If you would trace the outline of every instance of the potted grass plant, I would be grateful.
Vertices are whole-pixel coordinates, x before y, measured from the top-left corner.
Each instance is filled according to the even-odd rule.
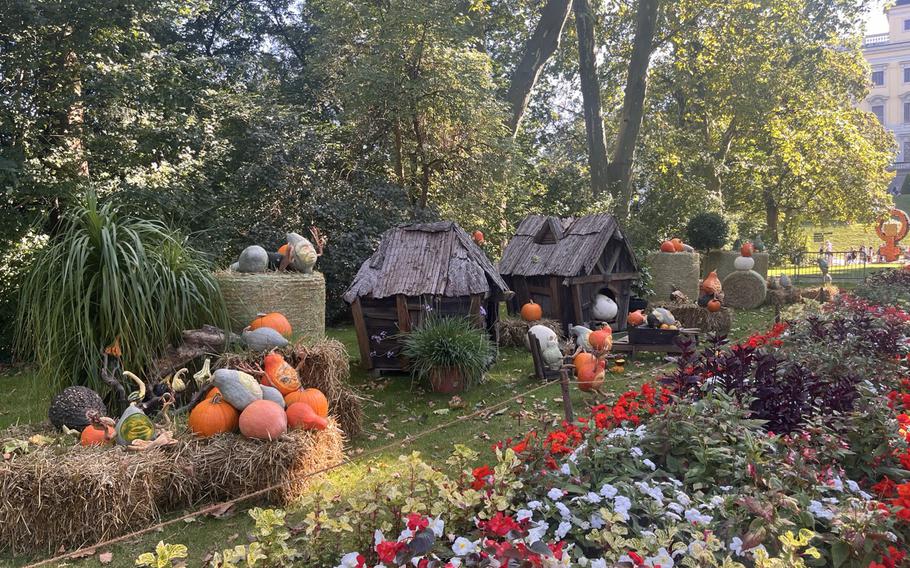
[[[403,347],[402,354],[407,358],[414,380],[429,384],[435,392],[447,394],[462,392],[480,380],[494,357],[494,348],[486,332],[476,326],[469,317],[443,317],[429,314],[422,324],[403,337]]]

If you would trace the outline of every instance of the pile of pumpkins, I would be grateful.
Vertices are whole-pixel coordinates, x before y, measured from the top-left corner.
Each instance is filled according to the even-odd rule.
[[[643,325],[647,325],[647,327],[666,330],[675,330],[679,329],[679,322],[669,309],[659,307],[654,309],[651,313],[645,316],[642,310],[637,310],[629,313],[627,320],[628,326],[637,327]]]
[[[189,427],[195,434],[205,437],[239,430],[244,437],[263,440],[275,440],[290,429],[323,430],[327,427],[329,406],[326,396],[318,389],[312,388],[302,389],[297,371],[278,352],[271,352],[265,356],[263,363],[264,374],[261,381],[242,371],[227,369],[216,370],[211,377],[214,385],[205,398],[192,409],[188,420]]]
[[[230,270],[243,273],[261,273],[270,270],[276,270],[284,264],[287,268],[306,274],[311,274],[319,256],[316,248],[311,241],[295,232],[286,234],[286,243],[275,252],[269,252],[261,246],[253,245],[246,248],[240,253],[237,261],[230,266]],[[319,238],[317,232],[314,237]]]
[[[108,416],[108,411],[100,395],[93,390],[83,386],[71,386],[66,388],[52,399],[48,412],[48,418],[55,427],[69,433],[75,430],[79,435],[81,445],[86,446],[104,445],[115,442],[120,445],[129,446],[136,440],[149,441],[154,439],[156,434],[155,425],[145,412],[134,403],[127,407],[116,422]],[[145,393],[144,385],[136,378],[141,386],[137,397],[140,401]],[[130,378],[136,377],[132,373],[124,372]]]
[[[686,252],[693,253],[694,249],[690,246],[686,244],[679,238],[671,238],[673,239],[668,239],[662,242],[660,246],[660,251],[666,253],[675,253]]]
[[[262,352],[287,346],[293,332],[291,324],[283,314],[275,312],[260,314],[242,331],[241,339],[248,348],[254,351]]]

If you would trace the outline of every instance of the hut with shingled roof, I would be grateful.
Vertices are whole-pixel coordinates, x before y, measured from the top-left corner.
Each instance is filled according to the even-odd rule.
[[[504,249],[498,271],[515,295],[509,303],[509,312],[514,313],[531,300],[540,305],[546,318],[559,320],[566,331],[573,324],[587,325],[593,319],[591,311],[595,296],[599,293],[609,296],[616,302],[618,309],[617,318],[610,324],[614,331],[625,330],[632,284],[639,277],[637,264],[631,245],[614,217],[608,214],[596,214],[575,218],[562,218],[548,216],[532,215],[524,219]]]
[[[375,253],[360,268],[344,298],[351,307],[363,366],[372,371],[403,370],[405,365],[399,354],[401,347],[398,336],[419,325],[427,313],[472,317],[496,340],[499,305],[510,294],[507,286],[485,254],[465,231],[454,222],[411,224],[391,229],[385,232]]]

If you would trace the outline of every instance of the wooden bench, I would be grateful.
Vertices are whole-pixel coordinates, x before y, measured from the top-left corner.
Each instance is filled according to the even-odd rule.
[[[628,335],[622,337],[614,338],[612,351],[620,353],[628,353],[633,357],[639,352],[651,352],[675,354],[682,353],[682,350],[676,342],[669,344],[634,344],[630,343]],[[697,328],[683,328],[677,338],[678,339],[684,336],[694,339],[695,344],[697,347],[701,331]]]

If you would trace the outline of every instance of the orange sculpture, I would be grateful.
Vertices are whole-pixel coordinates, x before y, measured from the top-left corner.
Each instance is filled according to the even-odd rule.
[[[879,248],[879,254],[888,262],[893,262],[898,260],[902,254],[902,250],[898,244],[907,234],[910,227],[910,220],[906,212],[896,208],[892,208],[887,216],[883,216],[879,221],[876,227],[876,232],[881,239],[886,243]]]

